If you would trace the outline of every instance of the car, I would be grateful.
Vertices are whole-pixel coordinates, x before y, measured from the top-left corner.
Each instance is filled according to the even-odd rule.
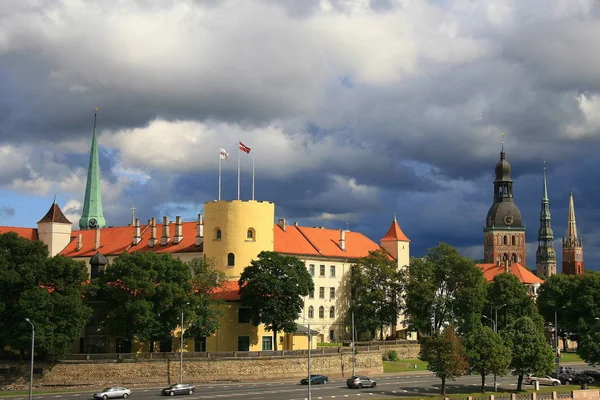
[[[161,390],[161,394],[164,395],[168,395],[172,396],[180,394],[187,394],[191,395],[193,394],[195,390],[195,386],[192,384],[185,384],[181,383],[183,384],[174,384],[168,387]]]
[[[111,398],[126,398],[131,395],[131,390],[127,389],[127,388],[115,386],[116,387],[112,387],[106,388],[99,392],[93,393],[92,397],[95,399],[101,399],[105,400]]]
[[[537,377],[530,375],[526,377],[526,380],[527,384],[531,384],[534,385],[536,381],[540,384],[547,385],[560,386],[561,384],[560,380],[547,375]]]
[[[376,381],[365,376],[353,376],[348,379],[346,383],[349,388],[355,388],[360,389],[364,387],[376,388]]]
[[[565,374],[567,375],[571,378],[571,382],[574,384],[590,384],[594,382],[594,378],[584,374],[580,373],[575,373],[573,374]]]
[[[600,380],[600,371],[592,370],[586,370],[581,373],[583,374],[590,377],[594,378],[596,380]]]
[[[562,373],[557,376],[556,373],[552,373],[551,375],[550,373],[550,377],[557,379],[559,379],[561,383],[561,385],[567,385],[572,383],[572,379],[569,374]]]
[[[310,379],[311,386],[313,384],[326,384],[328,381],[328,377],[324,375],[316,374],[311,374]],[[299,382],[303,385],[308,384],[308,378],[304,378]]]
[[[576,372],[572,367],[568,366],[560,366],[559,369],[559,373],[564,374],[569,374],[571,375],[576,373]]]

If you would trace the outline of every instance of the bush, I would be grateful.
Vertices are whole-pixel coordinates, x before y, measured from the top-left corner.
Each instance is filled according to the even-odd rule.
[[[399,359],[397,352],[394,350],[388,350],[383,354],[382,359],[384,361],[398,361]]]

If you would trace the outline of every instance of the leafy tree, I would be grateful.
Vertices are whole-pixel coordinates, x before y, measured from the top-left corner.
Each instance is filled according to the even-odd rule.
[[[577,354],[586,362],[592,366],[600,364],[600,331],[596,330],[591,332],[586,333],[581,339],[577,347]]]
[[[403,269],[399,269],[395,261],[383,250],[371,251],[369,255],[358,259],[352,267],[351,279],[352,299],[350,310],[355,314],[355,327],[362,332],[371,332],[374,338],[377,327],[379,328],[381,340],[383,340],[383,331],[385,326],[396,326],[397,318],[403,304],[402,294],[405,280]]]
[[[578,340],[581,321],[581,317],[585,320],[588,315],[592,323],[594,316],[600,316],[600,311],[597,305],[600,300],[600,289],[591,282],[587,282],[593,287],[596,286],[596,290],[589,291],[583,284],[584,276],[556,274],[550,277],[542,284],[538,293],[537,305],[540,313],[548,323],[554,324],[555,312],[564,306],[570,307],[568,312],[558,311],[560,315],[560,319],[558,336],[564,339],[569,339]],[[585,302],[585,308],[580,304],[581,300]],[[576,308],[570,306],[578,304]]]
[[[258,254],[258,259],[251,261],[251,265],[245,268],[240,277],[239,281],[241,302],[250,309],[250,317],[253,325],[265,324],[265,329],[273,332],[274,351],[277,351],[277,333],[282,330],[287,333],[294,333],[297,329],[296,321],[303,306],[303,297],[307,296],[314,288],[314,283],[303,262],[296,257],[283,255],[275,252],[264,251]]]
[[[482,381],[481,388],[482,393],[485,393],[485,384],[486,374],[506,375],[508,367],[511,361],[511,354],[510,350],[504,343],[500,336],[487,326],[477,325],[477,327],[470,332],[465,341],[465,346],[472,369],[480,373]]]
[[[7,346],[20,350],[23,357],[25,349],[30,349],[31,328],[24,318],[29,318],[34,325],[36,333],[35,348],[38,358],[61,357],[69,352],[73,341],[78,338],[91,313],[83,298],[88,274],[84,263],[60,256],[48,258],[48,249],[42,242],[25,240],[14,233],[0,234],[0,349]]]
[[[96,278],[94,283],[98,289],[97,298],[104,303],[105,317],[101,323],[102,328],[109,334],[142,342],[152,342],[169,338],[175,329],[180,326],[181,313],[184,312],[184,323],[194,335],[207,336],[213,333],[217,327],[217,320],[220,315],[218,307],[220,303],[210,297],[211,293],[222,284],[222,275],[215,271],[209,261],[195,260],[188,264],[168,254],[158,254],[151,252],[135,252],[121,254],[105,271]]]
[[[554,354],[551,348],[546,341],[542,325],[535,323],[533,319],[528,317],[523,317],[518,319],[502,333],[504,341],[511,350],[512,356],[510,367],[515,370],[518,376],[518,383],[517,390],[521,390],[522,386],[523,376],[527,374],[545,374],[550,373],[553,369]]]
[[[492,282],[488,287],[488,304],[484,310],[486,314],[489,310],[489,317],[495,319],[497,314],[498,326],[496,331],[500,331],[505,327],[509,325],[517,319],[524,316],[532,316],[537,313],[534,302],[529,295],[527,288],[524,286],[517,276],[509,273],[504,273],[495,276]]]
[[[456,376],[462,376],[468,367],[468,361],[465,349],[459,337],[456,335],[452,326],[446,326],[442,334],[436,333],[430,337],[424,338],[421,347],[420,359],[428,363],[428,370],[435,373],[437,377],[442,380],[441,390],[440,394],[444,396],[446,393],[446,381],[450,379],[454,380]]]
[[[486,300],[486,282],[481,271],[471,259],[460,255],[454,247],[444,243],[440,244],[434,248],[428,250],[428,254],[422,258],[413,258],[410,263],[408,282],[406,292],[406,315],[411,329],[424,333],[433,333],[439,331],[444,325],[451,324],[456,327],[458,331],[464,334],[480,319],[481,312]]]

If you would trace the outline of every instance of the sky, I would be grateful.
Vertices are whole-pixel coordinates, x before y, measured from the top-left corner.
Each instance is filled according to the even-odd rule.
[[[222,199],[237,199],[237,156],[241,165],[241,199],[250,200],[252,161],[254,156],[256,199],[275,202],[276,216],[305,225],[356,230],[379,242],[395,216],[411,242],[411,256],[421,256],[440,242],[448,242],[473,259],[483,258],[483,226],[493,198],[493,175],[504,135],[506,156],[512,167],[515,200],[527,225],[527,266],[535,267],[544,160],[547,166],[549,198],[560,271],[560,239],[566,232],[569,189],[573,191],[579,232],[583,238],[586,269],[600,269],[600,212],[596,206],[599,193],[600,91],[600,5],[595,0],[222,0],[25,0],[0,4],[0,225],[35,227],[55,198],[74,225],[81,214],[95,107],[99,107],[98,126],[105,217],[108,225],[126,225],[131,221],[132,205],[143,223],[150,217],[193,220],[207,202],[217,198],[219,148],[227,149],[231,158],[222,164]],[[252,149],[250,154],[237,152],[238,140]]]

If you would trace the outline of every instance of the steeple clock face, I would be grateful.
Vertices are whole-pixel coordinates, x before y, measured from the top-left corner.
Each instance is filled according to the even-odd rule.
[[[487,226],[492,226],[492,217],[488,217],[487,222]]]
[[[509,226],[511,226],[512,225],[514,221],[514,217],[510,215],[506,215],[504,218],[504,223]]]
[[[92,218],[91,218],[88,223],[88,226],[91,228],[95,228],[97,226],[97,222],[96,219]]]

